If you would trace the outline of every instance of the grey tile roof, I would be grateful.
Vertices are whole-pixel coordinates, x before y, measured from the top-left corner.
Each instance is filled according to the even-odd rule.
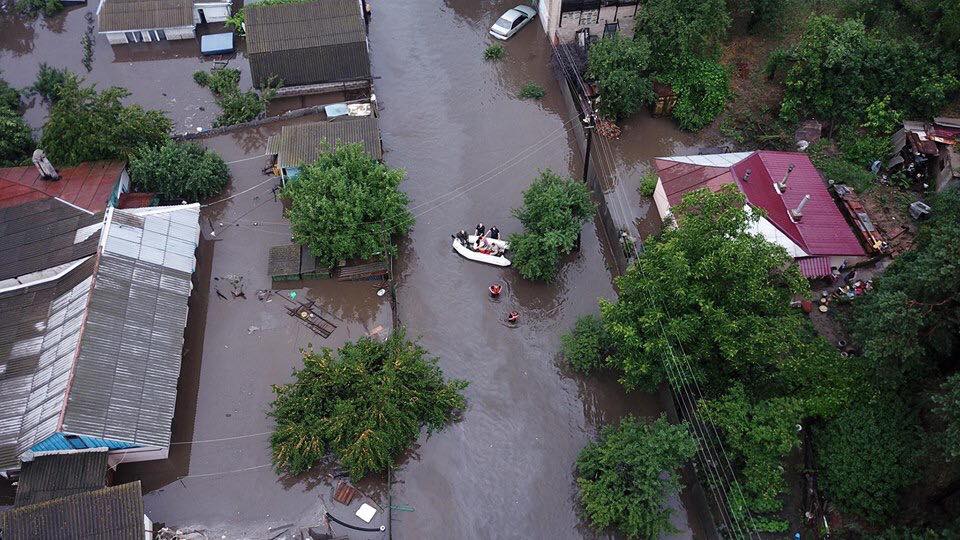
[[[4,540],[138,540],[144,538],[144,509],[140,482],[136,481],[118,486],[110,487],[9,510],[0,517]]]
[[[17,466],[19,455],[57,431],[70,373],[73,367],[92,279],[94,259],[90,258],[59,279],[0,294],[0,469]]]
[[[195,264],[194,252],[199,242],[199,205],[137,211],[115,210],[104,232],[106,237],[97,268],[75,370],[62,422],[64,431],[145,445],[168,446],[176,399],[192,274]]]
[[[275,76],[285,86],[292,86],[356,80],[371,78],[365,27],[357,0],[325,0],[323,1],[264,6],[254,5],[245,8],[247,49],[254,85],[263,87]]]
[[[194,26],[193,17],[193,0],[104,0],[99,12],[99,32],[160,29],[190,26]]]
[[[100,489],[106,486],[106,480],[108,464],[108,454],[105,448],[84,451],[38,455],[23,463],[18,481],[15,502],[16,507],[24,506]]]
[[[103,214],[92,215],[55,198],[49,198],[12,207],[0,209],[0,289],[16,284],[15,278],[95,254],[99,238],[99,225],[103,219]],[[88,234],[77,234],[78,230],[89,226]]]
[[[284,126],[277,142],[278,164],[281,168],[298,166],[307,163],[311,163],[317,159],[321,145],[326,144],[332,147],[337,144],[362,143],[366,151],[377,160],[382,159],[382,149],[378,119],[372,116],[365,117],[345,117],[324,122]]]

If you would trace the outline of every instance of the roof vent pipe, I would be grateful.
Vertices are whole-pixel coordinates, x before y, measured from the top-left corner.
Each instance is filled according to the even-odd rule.
[[[34,152],[32,156],[32,161],[39,172],[43,180],[52,181],[60,180],[60,175],[46,156],[43,150],[38,148]]]
[[[802,211],[805,206],[809,201],[811,197],[809,194],[806,194],[800,202],[795,209],[790,210],[790,217],[795,221],[800,221],[802,218]]]
[[[752,173],[752,170],[748,168],[745,172],[741,180],[745,183],[747,183]]]
[[[783,178],[780,182],[775,184],[777,191],[781,194],[785,193],[787,186],[788,179],[790,174],[794,168],[794,164],[790,163],[788,167]]]

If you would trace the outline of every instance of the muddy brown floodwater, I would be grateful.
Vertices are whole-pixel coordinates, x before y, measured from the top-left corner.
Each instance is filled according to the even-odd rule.
[[[394,512],[394,538],[570,538],[596,535],[578,517],[573,464],[578,451],[595,435],[598,427],[628,414],[655,416],[661,407],[651,394],[625,394],[612,378],[584,378],[571,373],[558,355],[560,335],[571,327],[578,315],[597,311],[597,299],[614,297],[607,260],[594,223],[584,227],[582,249],[566,263],[556,283],[541,286],[521,280],[514,270],[490,267],[461,259],[450,249],[450,233],[483,222],[507,233],[520,230],[510,208],[520,205],[522,192],[542,168],[579,176],[579,158],[569,128],[572,122],[550,70],[550,46],[539,28],[533,24],[505,43],[506,57],[500,62],[484,62],[481,51],[492,41],[486,30],[512,2],[479,2],[472,0],[376,2],[370,36],[377,95],[384,107],[381,123],[388,164],[408,170],[405,188],[411,195],[418,224],[402,247],[398,289],[399,319],[438,357],[447,376],[468,379],[468,407],[461,421],[426,438],[396,468],[392,490],[394,503],[412,506],[416,512]],[[666,134],[639,141],[623,166],[675,149],[673,137]],[[700,536],[680,501],[674,501],[679,537]],[[517,99],[521,86],[534,81],[548,90],[542,102]],[[504,282],[507,293],[499,303],[490,302],[485,289],[491,282]],[[521,326],[507,329],[502,320],[511,308],[521,312]]]
[[[163,111],[174,121],[174,131],[196,131],[197,127],[209,128],[219,111],[209,90],[198,85],[192,79],[193,71],[211,69],[216,61],[226,61],[228,66],[241,70],[241,89],[250,88],[249,66],[244,56],[243,40],[238,41],[238,53],[203,58],[199,51],[199,39],[111,46],[104,36],[94,33],[93,55],[90,72],[83,65],[84,52],[80,41],[90,26],[100,0],[90,0],[86,6],[72,6],[52,17],[27,17],[12,12],[13,0],[0,0],[0,76],[16,88],[26,88],[34,82],[41,61],[55,68],[67,68],[99,87],[121,86],[132,92],[128,102]],[[47,105],[37,96],[26,97],[24,118],[37,134],[47,116]],[[223,31],[220,23],[198,28],[198,35]]]

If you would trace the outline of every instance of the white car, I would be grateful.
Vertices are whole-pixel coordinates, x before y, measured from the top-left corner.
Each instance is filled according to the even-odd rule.
[[[497,39],[506,40],[512,36],[528,23],[536,17],[537,12],[534,8],[524,5],[519,5],[505,12],[491,28],[489,33]]]

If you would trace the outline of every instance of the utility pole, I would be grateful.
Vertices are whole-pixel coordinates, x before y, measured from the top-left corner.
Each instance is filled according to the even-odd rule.
[[[583,182],[587,184],[589,169],[590,157],[592,142],[592,136],[595,126],[595,116],[592,110],[588,109],[588,113],[582,120],[586,134],[586,152],[584,161],[583,176]]]

